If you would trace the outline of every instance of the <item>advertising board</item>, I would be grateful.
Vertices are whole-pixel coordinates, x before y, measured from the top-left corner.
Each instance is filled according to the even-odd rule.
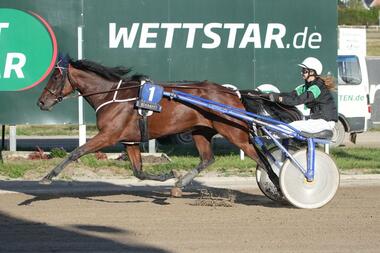
[[[253,89],[264,83],[273,84],[285,91],[302,83],[297,64],[307,57],[312,56],[319,58],[324,63],[324,72],[336,75],[337,25],[337,10],[336,2],[328,0],[315,1],[311,0],[284,1],[266,0],[195,0],[191,1],[181,0],[93,0],[69,1],[47,0],[30,0],[20,1],[0,0],[0,6],[6,8],[15,8],[34,12],[47,20],[56,35],[59,51],[69,53],[73,58],[77,58],[77,26],[83,27],[83,57],[108,66],[124,65],[133,68],[136,73],[149,75],[153,80],[208,80],[223,84],[228,83],[243,89]],[[0,92],[0,108],[11,107],[12,111],[1,109],[0,124],[43,124],[74,123],[78,122],[77,101],[69,100],[56,106],[52,113],[40,112],[35,104],[44,83],[26,92]],[[88,105],[85,109],[85,123],[95,123],[95,113]]]

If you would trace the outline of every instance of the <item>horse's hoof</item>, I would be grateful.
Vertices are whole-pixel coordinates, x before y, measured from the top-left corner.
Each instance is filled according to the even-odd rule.
[[[182,190],[178,187],[173,187],[171,190],[171,196],[174,197],[182,197]]]
[[[47,178],[44,178],[38,182],[40,183],[38,184],[43,185],[50,185],[52,182],[52,180]]]

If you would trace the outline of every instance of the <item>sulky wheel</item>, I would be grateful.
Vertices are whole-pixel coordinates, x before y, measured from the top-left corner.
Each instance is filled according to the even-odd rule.
[[[289,159],[285,161],[281,169],[280,176],[280,184],[281,190],[286,199],[293,205],[299,208],[305,208],[309,209],[321,207],[329,202],[334,196],[338,188],[340,179],[338,169],[335,163],[330,156],[323,152],[315,149],[315,163],[314,182],[308,182],[303,174],[297,166]],[[293,154],[293,156],[299,163],[306,171],[307,165],[307,153],[306,149],[302,149]]]
[[[286,202],[286,200],[283,195],[281,191],[271,180],[266,170],[259,166],[257,166],[256,171],[256,181],[259,187],[263,194],[272,200],[278,202]],[[269,151],[273,156],[275,158],[280,161],[282,166],[283,162],[286,158],[278,147],[274,147],[269,150]],[[274,172],[278,175],[280,170],[280,169],[274,162],[269,159],[268,160]],[[288,146],[288,151],[292,154],[297,151],[297,148],[292,146]]]

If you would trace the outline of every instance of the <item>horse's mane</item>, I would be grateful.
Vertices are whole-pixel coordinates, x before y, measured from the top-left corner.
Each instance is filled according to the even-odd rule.
[[[70,60],[70,63],[74,68],[79,69],[85,71],[90,71],[108,80],[113,81],[126,80],[124,81],[135,80],[139,80],[146,76],[145,75],[135,74],[137,75],[128,76],[132,70],[132,68],[122,67],[124,66],[111,67],[107,67],[98,63],[92,61],[86,60],[78,60],[76,61]]]

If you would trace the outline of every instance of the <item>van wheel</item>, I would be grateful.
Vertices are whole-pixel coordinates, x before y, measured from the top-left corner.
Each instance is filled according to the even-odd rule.
[[[333,131],[333,135],[332,140],[331,147],[336,147],[340,146],[344,142],[345,134],[345,130],[344,126],[341,121],[338,121],[335,125]]]

